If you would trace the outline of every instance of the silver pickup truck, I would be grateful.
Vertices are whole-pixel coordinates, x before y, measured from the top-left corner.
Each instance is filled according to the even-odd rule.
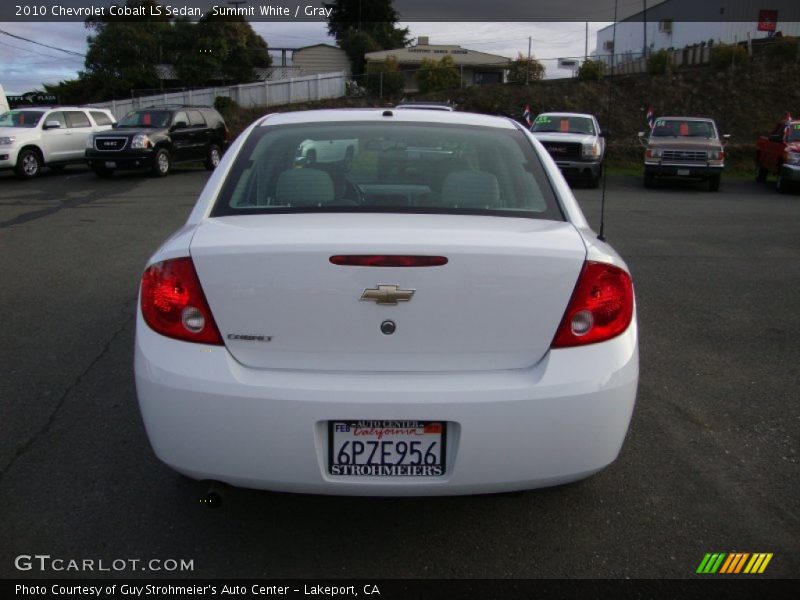
[[[568,179],[585,181],[589,187],[597,187],[601,177],[605,152],[607,132],[600,129],[597,119],[591,114],[553,112],[538,114],[531,127],[531,132],[543,144],[563,173]]]

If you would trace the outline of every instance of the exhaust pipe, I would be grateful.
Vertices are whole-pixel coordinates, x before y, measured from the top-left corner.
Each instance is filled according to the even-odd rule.
[[[221,482],[215,481],[207,481],[208,487],[207,491],[200,497],[199,502],[200,504],[209,508],[218,508],[222,505],[223,499],[223,491],[226,485]]]

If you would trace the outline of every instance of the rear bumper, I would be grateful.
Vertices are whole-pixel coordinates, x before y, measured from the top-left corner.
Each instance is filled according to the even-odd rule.
[[[660,176],[702,178],[707,178],[713,175],[721,175],[724,169],[724,165],[700,164],[683,164],[652,162],[645,162],[645,173]]]
[[[251,369],[235,361],[225,348],[186,343],[159,336],[138,317],[135,354],[135,376],[138,399],[149,438],[156,455],[170,467],[193,478],[218,480],[237,486],[302,493],[405,496],[489,493],[549,486],[580,479],[597,472],[615,460],[625,437],[634,405],[638,380],[638,348],[635,318],[627,332],[610,341],[581,348],[554,350],[531,369],[467,373],[342,373]],[[337,477],[327,474],[327,421],[337,419],[401,419],[447,421],[446,474],[436,477]]]

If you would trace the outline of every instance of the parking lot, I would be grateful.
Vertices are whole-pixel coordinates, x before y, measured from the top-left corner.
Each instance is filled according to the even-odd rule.
[[[692,577],[706,552],[774,552],[766,577],[796,577],[800,572],[800,342],[800,198],[751,181],[724,179],[720,193],[709,193],[700,185],[673,185],[645,191],[638,176],[614,176],[607,183],[606,237],[632,267],[640,324],[641,381],[631,428],[618,462],[596,476],[576,484],[513,495],[424,499],[331,498],[228,489],[221,508],[212,510],[198,502],[205,488],[170,471],[152,455],[136,403],[132,371],[134,320],[138,278],[149,255],[184,221],[208,175],[204,170],[180,169],[163,180],[128,173],[101,180],[80,166],[25,182],[0,173],[0,497],[0,577],[92,576],[86,573],[17,571],[13,559],[20,554],[45,554],[66,559],[193,559],[193,572],[124,571],[110,575],[190,577],[427,577],[446,578],[543,577]],[[600,189],[575,191],[594,229],[599,223]]]

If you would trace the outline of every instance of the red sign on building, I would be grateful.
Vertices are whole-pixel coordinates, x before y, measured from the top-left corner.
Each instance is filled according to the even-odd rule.
[[[778,14],[778,10],[760,10],[758,18],[758,31],[775,32],[777,24]]]

